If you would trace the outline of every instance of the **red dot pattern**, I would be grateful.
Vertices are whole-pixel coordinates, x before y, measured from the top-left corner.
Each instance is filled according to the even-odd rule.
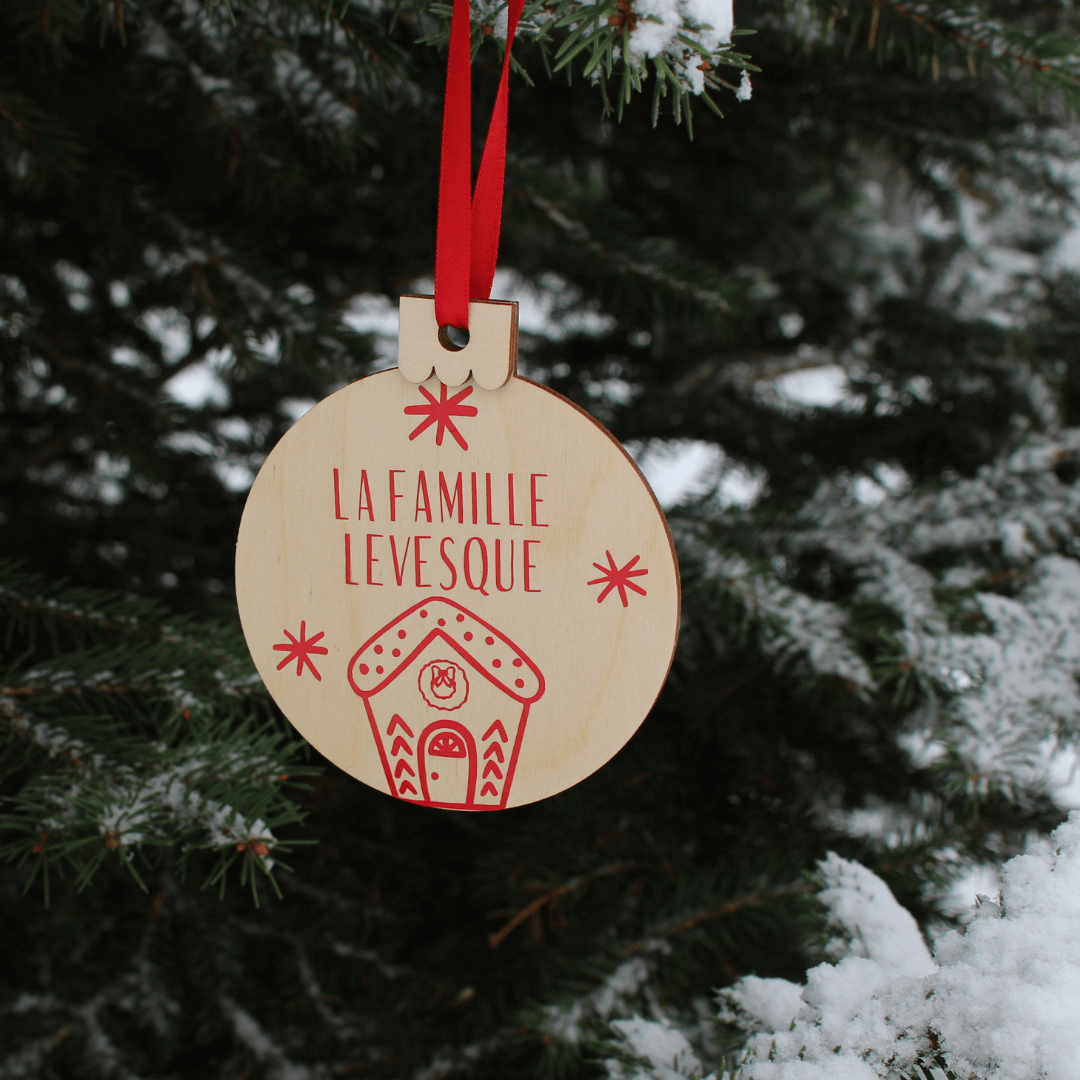
[[[503,658],[490,656],[486,658],[477,655],[477,660],[483,663],[485,658],[491,669],[500,669],[505,662]],[[490,647],[507,646],[507,642],[498,640],[491,634],[483,636],[484,644]],[[520,656],[514,656],[510,660],[514,668],[521,669],[526,663]],[[471,630],[462,630],[461,639],[466,642],[473,642],[475,637]],[[512,684],[519,690],[524,689],[527,680],[515,677]],[[356,669],[361,676],[367,675],[371,668],[366,664],[359,664]],[[385,650],[383,644],[375,644],[371,650],[377,655],[382,655]],[[458,612],[453,619],[459,624],[466,622],[466,615]],[[409,633],[404,629],[397,629],[398,640],[405,640]],[[425,619],[432,613],[427,609],[420,609],[419,616]],[[402,650],[394,647],[391,651],[393,657],[398,658],[402,655]],[[437,621],[440,627],[446,626],[448,619],[440,617]],[[382,675],[385,669],[381,666],[375,668],[376,674]]]

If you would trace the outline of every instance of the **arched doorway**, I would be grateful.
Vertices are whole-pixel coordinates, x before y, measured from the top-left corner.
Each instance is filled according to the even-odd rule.
[[[465,726],[455,721],[442,719],[434,722],[424,729],[419,742],[418,761],[422,789],[425,801],[437,804],[462,806],[473,805],[477,771],[477,752],[474,738]]]

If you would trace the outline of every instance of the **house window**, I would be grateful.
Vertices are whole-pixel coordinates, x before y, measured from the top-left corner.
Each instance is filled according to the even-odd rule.
[[[467,752],[465,743],[461,736],[451,731],[442,731],[435,735],[431,740],[428,747],[428,753],[432,756],[444,757],[463,758],[467,756]]]

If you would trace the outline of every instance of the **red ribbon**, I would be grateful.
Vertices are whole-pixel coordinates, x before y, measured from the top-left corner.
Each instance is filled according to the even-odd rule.
[[[496,265],[502,214],[506,148],[508,84],[510,55],[524,0],[509,0],[507,37],[501,76],[473,197],[470,202],[471,170],[471,57],[470,0],[454,0],[450,39],[441,156],[435,276],[435,306],[438,325],[467,329],[469,299],[489,299]]]

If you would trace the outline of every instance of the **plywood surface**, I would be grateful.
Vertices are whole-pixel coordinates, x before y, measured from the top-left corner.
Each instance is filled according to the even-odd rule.
[[[433,377],[417,386],[392,369],[347,386],[310,410],[275,447],[251,490],[237,542],[237,591],[244,632],[263,681],[294,725],[324,755],[361,781],[396,797],[430,805],[482,810],[516,806],[562,791],[598,768],[623,746],[649,710],[669,669],[678,626],[679,577],[666,522],[637,469],[607,432],[559,395],[519,377],[493,392],[469,383],[450,388]]]
[[[470,378],[482,389],[493,390],[502,387],[516,371],[518,328],[518,306],[516,301],[490,300],[474,300],[469,302],[469,342],[461,349],[449,349],[440,344],[433,296],[405,295],[400,298],[399,371],[409,382],[420,383],[434,375],[449,387],[459,387]]]

